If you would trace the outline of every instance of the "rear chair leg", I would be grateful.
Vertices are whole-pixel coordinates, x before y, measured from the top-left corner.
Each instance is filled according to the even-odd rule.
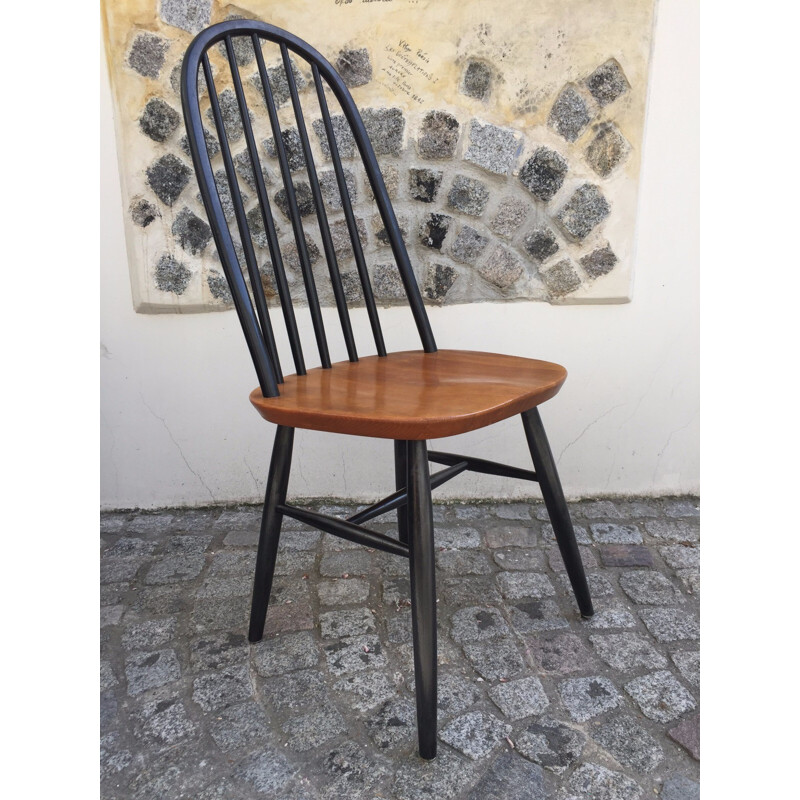
[[[406,488],[407,482],[407,465],[408,461],[407,446],[407,442],[402,440],[394,440],[394,447],[395,479],[395,487],[398,491]],[[404,504],[398,508],[397,514],[399,541],[408,545],[408,514],[407,505]]]
[[[437,748],[437,635],[434,543],[431,494],[426,444],[422,441],[409,441],[407,450],[408,530],[410,542],[410,568],[417,717],[419,752],[423,759],[434,759]]]
[[[528,444],[545,503],[554,531],[555,535],[580,612],[583,617],[591,617],[594,612],[588,585],[569,513],[556,467],[544,430],[538,409],[534,407],[521,415]]]
[[[274,572],[281,526],[283,515],[277,512],[276,507],[285,503],[292,455],[294,428],[282,426],[278,426],[275,437],[267,484],[265,500],[263,509],[254,581],[248,639],[252,643],[260,641],[263,635]]]

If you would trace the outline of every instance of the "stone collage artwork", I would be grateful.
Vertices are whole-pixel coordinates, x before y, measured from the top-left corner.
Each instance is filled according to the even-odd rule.
[[[103,0],[105,39],[113,95],[133,305],[138,312],[205,312],[233,307],[195,180],[182,118],[179,80],[183,54],[195,34],[212,23],[241,16],[271,23],[302,37],[331,61],[351,90],[375,150],[426,302],[433,304],[535,300],[556,304],[626,302],[632,298],[636,212],[655,0],[417,0],[241,0],[236,5],[214,0]],[[349,130],[332,94],[326,93],[376,299],[383,305],[403,304],[405,297],[385,232]],[[303,303],[299,264],[253,46],[244,40],[234,48],[293,293]],[[347,300],[353,307],[364,304],[309,66],[295,57],[293,66]],[[322,305],[334,305],[302,148],[277,47],[265,42],[263,52],[276,103]],[[253,175],[224,50],[216,45],[209,54],[220,104],[265,288],[274,297],[267,241],[258,210]],[[235,230],[230,190],[221,160],[217,133],[209,111],[208,142],[222,200]],[[202,109],[210,103],[201,79]]]

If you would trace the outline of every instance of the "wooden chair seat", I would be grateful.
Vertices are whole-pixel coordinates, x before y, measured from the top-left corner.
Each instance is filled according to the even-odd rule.
[[[422,440],[446,437],[477,429],[523,412],[553,397],[564,383],[567,373],[562,366],[550,362],[484,352],[448,350],[434,352],[408,351],[391,353],[385,357],[365,357],[356,362],[343,361],[330,369],[314,368],[303,376],[286,376],[278,397],[264,397],[259,387],[251,393],[250,400],[265,419],[283,426],[398,440]]]

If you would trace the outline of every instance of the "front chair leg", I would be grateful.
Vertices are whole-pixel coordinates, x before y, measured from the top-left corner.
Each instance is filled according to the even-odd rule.
[[[265,625],[278,548],[281,525],[283,515],[276,510],[277,506],[285,503],[292,455],[294,431],[292,427],[278,426],[275,437],[269,471],[261,524],[252,598],[250,622],[248,638],[250,642],[257,642],[262,639]]]
[[[528,444],[543,497],[568,576],[582,616],[591,617],[594,613],[591,597],[574,531],[553,456],[547,440],[538,409],[534,407],[521,415]]]
[[[409,441],[407,449],[408,529],[410,544],[410,569],[415,676],[419,752],[422,759],[434,759],[437,748],[437,634],[434,539],[429,468],[425,441]]]
[[[396,490],[405,489],[407,484],[408,460],[407,450],[408,442],[401,440],[394,440],[394,447],[395,479],[395,486]],[[397,510],[397,516],[399,541],[408,545],[408,514],[407,505],[403,504]]]

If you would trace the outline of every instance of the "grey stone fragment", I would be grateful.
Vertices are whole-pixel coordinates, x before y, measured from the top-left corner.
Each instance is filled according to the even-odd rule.
[[[485,553],[469,549],[467,550],[444,550],[436,553],[436,564],[438,569],[445,573],[450,573],[460,575],[486,575],[492,573],[492,565]]]
[[[383,749],[393,748],[410,740],[416,733],[416,708],[414,703],[405,697],[390,700],[386,702],[366,720],[366,727],[378,748]]]
[[[394,262],[387,264],[378,264],[373,268],[372,281],[373,292],[376,300],[385,302],[395,300],[401,300],[405,299],[406,295],[398,267]]]
[[[461,794],[474,779],[474,772],[469,761],[448,751],[438,753],[436,760],[428,761],[421,759],[406,760],[397,770],[392,788],[393,796],[400,800],[430,800],[434,798],[445,800],[453,800]]]
[[[347,727],[344,719],[337,709],[331,704],[325,704],[320,707],[316,707],[306,713],[294,716],[284,721],[281,727],[288,736],[287,744],[290,749],[298,751],[306,751],[316,747],[344,732]]]
[[[650,772],[664,760],[663,750],[656,740],[629,716],[617,716],[607,721],[595,723],[592,732],[592,738],[622,764],[639,772]]]
[[[296,670],[307,669],[316,666],[319,660],[319,652],[311,632],[297,632],[295,633],[285,633],[271,639],[265,639],[258,643],[254,647],[255,668],[261,677],[268,677]]]
[[[505,753],[496,759],[490,768],[468,796],[467,800],[507,800],[512,797],[516,800],[546,800],[547,795],[541,768],[511,753]]]
[[[611,249],[609,245],[599,248],[580,258],[580,263],[586,273],[592,278],[596,278],[609,273],[618,261],[617,257]]]
[[[212,237],[211,229],[207,223],[192,212],[188,207],[184,207],[175,217],[172,227],[172,233],[181,247],[188,252],[193,255],[203,252]]]
[[[453,258],[458,261],[469,264],[474,264],[483,252],[488,244],[490,240],[468,225],[464,225],[451,246],[451,250]]]
[[[309,215],[315,213],[315,206],[311,189],[308,182],[298,182],[293,184],[296,202],[300,216],[304,217]],[[286,218],[291,220],[288,198],[285,188],[280,188],[274,196],[274,200]]]
[[[480,61],[470,60],[467,64],[461,85],[461,93],[479,100],[485,100],[490,95],[492,84],[492,72],[489,66]]]
[[[135,654],[126,659],[125,672],[128,684],[128,694],[134,696],[152,688],[160,686],[180,678],[181,672],[177,657],[174,650],[166,649],[154,652]]]
[[[660,797],[660,800],[700,800],[700,787],[698,783],[684,776],[679,775],[671,778],[664,783]]]
[[[151,745],[164,746],[172,746],[184,739],[196,733],[197,727],[189,718],[182,702],[176,697],[171,697],[164,699],[147,701],[137,713],[133,713],[133,717],[136,737]]]
[[[139,119],[139,126],[143,133],[156,142],[164,142],[175,132],[181,121],[180,115],[168,104],[160,98],[151,98],[147,103]]]
[[[584,239],[590,232],[606,218],[610,212],[610,205],[596,185],[586,183],[577,189],[558,213],[556,218],[564,231],[572,238],[579,241]]]
[[[540,275],[551,296],[560,297],[567,295],[579,288],[581,284],[581,280],[572,263],[569,259],[562,259],[551,267],[546,270],[540,270]]]
[[[212,296],[216,299],[226,304],[232,304],[233,300],[227,280],[223,274],[215,271],[209,271],[206,280],[207,285]]]
[[[479,531],[470,527],[465,527],[457,526],[453,527],[442,528],[435,531],[435,544],[437,548],[466,549],[481,547],[481,539]]]
[[[225,132],[229,142],[237,142],[243,135],[244,129],[236,96],[233,90],[228,88],[219,93],[218,97],[220,112],[224,127]],[[210,107],[206,113],[206,117],[210,124],[215,125],[214,116]],[[247,111],[252,122],[253,116],[252,111]]]
[[[527,217],[529,209],[529,204],[512,197],[507,197],[501,201],[496,214],[491,221],[490,226],[493,232],[505,238],[510,238],[521,226]]]
[[[524,598],[538,598],[555,596],[555,589],[547,576],[539,573],[525,572],[500,572],[497,577],[499,588],[504,597],[511,600],[516,600]]]
[[[679,651],[672,654],[671,658],[685,679],[698,688],[700,681],[700,653],[696,651]]]
[[[600,126],[596,134],[586,149],[586,159],[594,171],[601,177],[606,177],[613,172],[616,167],[623,162],[631,147],[613,123],[607,123]]]
[[[481,712],[470,712],[451,721],[440,733],[440,738],[446,743],[458,750],[471,759],[476,760],[483,758],[511,733],[511,726],[502,722],[492,715]]]
[[[499,610],[489,607],[474,606],[460,609],[453,614],[452,623],[451,638],[457,643],[463,644],[507,637],[511,632]]]
[[[448,206],[471,216],[481,216],[489,200],[489,190],[486,184],[481,181],[462,175],[456,175],[448,195]]]
[[[642,534],[638,527],[634,524],[625,525],[613,523],[594,523],[589,526],[594,541],[601,544],[642,544]]]
[[[489,696],[508,719],[515,720],[529,716],[541,714],[549,704],[549,700],[539,679],[535,677],[529,677],[498,684],[489,689]]]
[[[320,614],[320,630],[323,638],[338,638],[346,636],[350,637],[375,632],[375,621],[374,614],[367,608],[353,610],[336,610]]]
[[[666,658],[653,647],[647,639],[637,633],[630,632],[616,634],[604,635],[593,635],[589,637],[591,642],[601,659],[614,669],[620,671],[630,671],[643,667],[650,669],[664,668],[667,664]]]
[[[510,607],[511,621],[514,628],[521,633],[525,633],[566,628],[569,624],[563,616],[558,604],[550,598],[542,599],[527,599],[517,602]]]
[[[200,706],[206,712],[214,711],[244,700],[250,697],[252,693],[247,664],[242,664],[199,676],[194,678],[192,700]]]
[[[376,671],[372,672],[359,672],[344,678],[335,683],[333,687],[336,691],[351,693],[356,697],[348,701],[348,705],[359,711],[366,711],[391,699],[396,694],[396,689],[383,672]]]
[[[490,124],[484,124],[477,120],[472,120],[470,124],[470,145],[464,154],[464,159],[473,163],[494,174],[504,175],[512,168],[521,149],[521,142],[515,131]]]
[[[353,158],[356,151],[355,139],[346,117],[342,115],[331,115],[331,124],[337,149],[341,158]],[[330,145],[327,137],[324,122],[320,119],[312,121],[312,127],[319,139],[322,152],[326,159],[331,159]]]
[[[663,723],[671,722],[687,712],[696,708],[696,704],[692,696],[674,677],[671,673],[665,670],[661,670],[635,679],[625,684],[625,690],[635,701],[647,718]]]
[[[700,718],[698,714],[683,721],[667,732],[668,736],[687,750],[695,760],[700,760]]]
[[[523,243],[526,251],[536,263],[540,264],[556,253],[559,249],[559,244],[553,231],[549,228],[540,228],[532,231],[525,236]]]
[[[210,24],[211,0],[160,0],[160,15],[163,21],[170,25],[178,27],[191,33],[198,33]]]
[[[186,289],[192,274],[188,268],[168,253],[161,254],[161,256],[154,270],[154,277],[157,288],[163,291],[181,295]]]
[[[581,800],[586,797],[595,800],[639,800],[642,796],[642,789],[631,779],[619,772],[612,771],[602,766],[594,764],[582,764],[572,775],[566,786],[565,800]]]
[[[352,88],[364,85],[371,81],[373,73],[369,52],[365,47],[357,49],[344,49],[340,51],[334,66],[348,87]]]
[[[684,520],[672,520],[656,519],[647,521],[645,524],[646,531],[651,535],[662,540],[686,544],[699,542],[699,527],[695,524],[690,523]]]
[[[146,650],[165,644],[175,637],[177,625],[177,619],[172,617],[162,619],[148,620],[128,626],[122,634],[122,645],[129,650]]]
[[[589,671],[599,666],[590,651],[579,637],[571,633],[547,633],[525,638],[538,671],[565,674],[576,672]]]
[[[653,567],[654,565],[652,553],[648,547],[641,545],[623,545],[615,544],[613,545],[601,545],[598,549],[602,561],[605,566],[614,567],[631,567],[635,566],[644,567]]]
[[[129,209],[133,222],[138,226],[144,228],[161,215],[157,208],[151,203],[143,198],[135,198],[131,203]]]
[[[675,586],[660,572],[653,570],[636,570],[622,573],[619,580],[620,586],[627,595],[638,604],[655,605],[662,605],[683,602],[683,598]]]
[[[626,77],[619,63],[614,59],[610,59],[595,70],[586,80],[586,86],[600,106],[606,106],[626,92],[630,87]]]
[[[502,289],[511,287],[522,275],[524,271],[523,264],[517,255],[507,248],[498,244],[483,265],[478,268],[480,275],[489,282]]]
[[[526,758],[537,763],[557,775],[561,775],[574,763],[579,759],[585,744],[585,738],[580,732],[556,720],[544,718],[529,724],[515,740],[517,751]]]
[[[355,578],[342,580],[320,581],[317,588],[319,598],[321,605],[345,605],[367,601],[369,593],[369,583],[365,580]]]
[[[568,170],[567,162],[560,154],[543,146],[536,149],[532,155],[520,169],[518,177],[520,181],[531,194],[545,202],[551,200],[562,186]]]
[[[146,171],[147,183],[159,199],[167,206],[172,206],[188,183],[191,175],[191,170],[181,161],[170,153],[162,156],[151,164]]]
[[[212,738],[219,748],[225,753],[240,749],[256,747],[268,738],[270,730],[269,720],[261,707],[254,701],[249,701],[231,706],[209,716],[209,731]]]
[[[340,194],[336,175],[334,170],[325,170],[318,173],[321,194],[326,207],[332,210],[339,210],[343,208],[343,203],[341,194]],[[346,188],[351,204],[354,204],[358,200],[358,195],[355,176],[351,170],[345,169],[343,170]]]
[[[602,676],[591,677],[569,679],[560,683],[558,687],[562,701],[574,720],[578,722],[584,722],[618,706],[623,700],[609,679]]]
[[[413,168],[409,170],[409,189],[412,199],[427,203],[432,203],[435,199],[441,184],[443,176],[443,171],[424,168],[418,169]]]
[[[515,547],[505,550],[499,550],[494,553],[494,560],[503,570],[522,571],[533,571],[542,569],[545,567],[543,553],[539,550],[531,548],[519,548]]]
[[[306,163],[301,140],[297,127],[281,129],[281,138],[290,171],[294,171],[305,169]],[[271,158],[278,158],[278,151],[275,142],[274,137],[270,137],[263,142],[264,149]]]
[[[488,641],[464,643],[463,647],[464,652],[474,668],[481,676],[489,680],[505,679],[513,677],[520,673],[524,667],[524,663],[515,644],[510,639],[493,639]]]
[[[447,293],[450,289],[458,276],[457,271],[451,265],[437,263],[430,266],[428,271],[422,288],[424,297],[431,301],[438,302],[443,301]]]
[[[166,52],[171,44],[168,40],[149,32],[141,32],[136,37],[133,42],[126,61],[130,67],[144,77],[157,78],[163,66]]]
[[[441,250],[443,242],[448,232],[452,217],[442,214],[434,213],[428,215],[423,221],[420,226],[419,233],[419,237],[422,244],[433,249]]]
[[[455,117],[447,112],[435,110],[427,113],[423,119],[417,138],[417,147],[420,157],[427,159],[440,159],[453,157],[458,141],[460,125]]]
[[[669,642],[681,640],[699,640],[699,626],[695,616],[678,608],[644,608],[639,611],[640,617],[651,634],[660,642]]]
[[[405,127],[405,119],[400,108],[367,108],[362,111],[361,115],[367,133],[376,155],[399,155],[403,142],[403,135]]]
[[[375,669],[384,667],[388,664],[378,636],[370,635],[342,639],[323,648],[329,671],[338,676],[367,669]]]
[[[575,86],[567,84],[560,92],[551,110],[547,123],[559,134],[568,141],[573,142],[577,139],[588,124],[591,118],[586,102]]]

